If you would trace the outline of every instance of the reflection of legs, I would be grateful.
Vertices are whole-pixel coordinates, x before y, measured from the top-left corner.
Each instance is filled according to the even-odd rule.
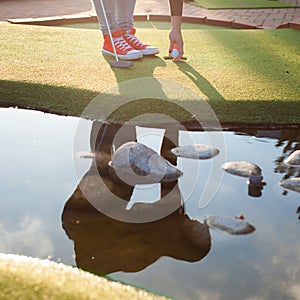
[[[166,132],[162,147],[161,154],[172,164],[176,166],[177,164],[177,157],[171,153],[171,149],[178,146],[178,130],[176,129],[167,129]]]

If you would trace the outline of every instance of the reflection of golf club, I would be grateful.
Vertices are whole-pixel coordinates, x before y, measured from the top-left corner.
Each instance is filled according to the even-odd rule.
[[[114,44],[112,34],[109,25],[105,9],[104,5],[102,0],[99,0],[102,10],[106,24],[108,31],[110,39],[113,49],[115,56],[116,61],[110,61],[109,63],[111,67],[125,68],[132,67],[133,65],[133,63],[129,61],[120,61],[117,55],[116,49]]]

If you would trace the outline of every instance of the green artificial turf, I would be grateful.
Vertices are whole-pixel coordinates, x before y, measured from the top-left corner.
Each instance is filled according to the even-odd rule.
[[[134,63],[134,67],[130,69],[111,69],[108,62],[114,58],[104,58],[101,53],[102,37],[99,31],[92,30],[22,25],[1,24],[0,59],[0,106],[9,104],[69,115],[80,116],[88,104],[98,95],[102,96],[101,105],[108,111],[128,94],[134,99],[141,98],[139,91],[144,89],[139,83],[140,78],[149,78],[158,83],[143,96],[143,98],[155,98],[157,93],[164,98],[177,100],[181,103],[197,104],[194,98],[182,94],[182,86],[196,94],[212,107],[221,122],[230,122],[278,124],[296,123],[300,125],[300,66],[299,59],[300,47],[299,42],[300,32],[292,29],[270,30],[245,30],[217,29],[207,30],[191,29],[183,31],[187,61],[176,63],[162,58],[168,53],[168,30],[153,28],[138,28],[137,34],[150,44],[159,46],[161,53],[155,57],[146,57]],[[110,88],[127,82],[131,80],[130,88],[119,89],[118,96],[110,97]],[[111,114],[111,120],[120,121],[128,118],[124,109],[121,113]],[[127,109],[137,111],[144,109],[142,102],[134,101]],[[170,88],[160,85],[160,80],[171,80]],[[166,108],[155,104],[156,111],[166,112]],[[178,111],[178,118],[186,119],[186,115]],[[200,119],[211,118],[204,114]]]
[[[230,9],[251,8],[278,8],[293,7],[297,7],[297,6],[289,4],[288,3],[274,0],[194,0],[196,1],[189,2],[189,3],[209,9],[227,9],[232,8]]]
[[[113,282],[73,267],[55,263],[47,260],[43,260],[15,255],[0,254],[0,299],[5,300],[18,299],[27,300],[31,299],[60,300],[97,300],[101,299],[106,300],[161,300],[168,298],[156,295],[147,291],[143,290],[117,282]]]

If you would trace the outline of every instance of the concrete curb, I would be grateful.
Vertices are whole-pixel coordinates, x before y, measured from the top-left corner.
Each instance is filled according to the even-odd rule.
[[[97,16],[95,15],[91,15],[77,14],[79,15],[65,16],[50,17],[34,18],[24,18],[12,19],[8,19],[8,22],[12,24],[36,25],[51,26],[67,24],[89,23],[98,22]],[[135,21],[147,21],[148,19],[148,15],[135,15],[134,18]]]
[[[49,26],[54,26],[66,24],[89,23],[94,22],[98,22],[96,15],[79,14],[77,15],[52,17],[34,18],[13,19],[9,19],[8,22],[14,24],[38,25]],[[254,25],[256,24],[250,23],[237,21],[224,18],[211,18],[204,16],[198,16],[200,17],[186,15],[188,16],[183,16],[183,22],[189,23],[202,24],[229,28],[236,29],[265,29],[265,27]],[[170,15],[148,14],[138,14],[134,16],[134,21],[155,21],[170,22]],[[300,31],[300,24],[292,22],[290,22],[281,25],[275,28],[292,28]]]

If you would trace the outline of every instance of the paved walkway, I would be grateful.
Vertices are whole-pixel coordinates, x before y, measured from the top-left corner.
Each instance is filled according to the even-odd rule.
[[[201,8],[184,2],[184,16],[193,17],[198,19],[207,24],[222,25],[238,28],[240,27],[247,28],[247,26],[268,29],[268,28],[289,27],[300,29],[300,8],[252,9],[233,9],[211,10]],[[61,16],[88,15],[95,15],[94,9],[90,0],[0,0],[0,21],[7,21],[8,19],[25,18],[35,18]],[[169,15],[168,0],[137,0],[135,14]],[[300,0],[281,0],[292,4],[300,6]]]

